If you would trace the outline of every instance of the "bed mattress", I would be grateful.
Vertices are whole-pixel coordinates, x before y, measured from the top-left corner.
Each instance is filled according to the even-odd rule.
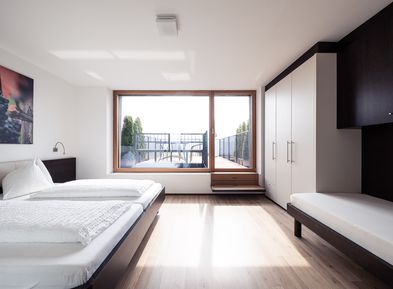
[[[393,264],[393,203],[367,195],[361,194],[332,194],[310,193],[300,193],[291,195],[291,204],[302,211],[371,252],[388,263]]]
[[[84,247],[78,243],[62,243],[56,244],[52,243],[48,244],[39,243],[9,244],[4,243],[0,244],[0,289],[16,288],[20,289],[41,288],[72,288],[83,284],[88,281],[93,274],[124,235],[143,213],[143,206],[140,204],[133,204],[130,210],[125,213],[113,224],[97,237],[88,245]]]
[[[143,209],[146,210],[154,199],[160,193],[162,189],[162,185],[158,183],[154,183],[146,192],[141,195],[143,196],[135,197],[113,197],[109,198],[103,197],[99,197],[77,198],[67,198],[67,200],[76,200],[81,201],[79,200],[94,201],[117,200],[120,200],[127,201],[142,205]]]
[[[154,183],[142,196],[134,197],[113,197],[109,198],[103,197],[99,197],[77,198],[67,198],[67,200],[75,200],[79,201],[83,200],[90,201],[96,201],[115,200],[119,200],[130,201],[136,204],[138,204],[142,205],[144,210],[148,207],[155,198],[161,191],[163,187],[160,183]],[[33,200],[35,199],[30,199],[30,196],[23,196],[13,199],[14,200]],[[38,199],[37,201],[41,200],[45,200],[43,197],[42,199]],[[2,200],[2,195],[0,195],[0,200]],[[55,198],[47,198],[50,199],[57,199]],[[58,198],[63,200],[65,199],[63,198]]]

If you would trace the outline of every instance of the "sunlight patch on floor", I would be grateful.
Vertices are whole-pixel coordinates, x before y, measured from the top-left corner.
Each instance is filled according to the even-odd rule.
[[[259,206],[252,207],[248,206],[246,211],[241,206],[237,207],[231,206],[216,206],[213,213],[214,227],[212,255],[212,267],[254,267],[277,266],[286,266],[289,264],[283,264],[282,257],[290,257],[295,254],[290,263],[291,266],[309,266],[307,260],[298,252],[294,246],[282,246],[291,242],[274,219],[266,212],[263,213],[264,222],[255,227],[254,219],[249,212],[253,210],[262,210]],[[271,240],[273,233],[277,241],[273,243],[274,247],[272,249]],[[269,247],[263,245],[269,243]]]
[[[162,214],[166,216],[159,221],[169,224],[156,233],[166,237],[161,241],[163,246],[166,248],[165,253],[156,260],[148,260],[147,265],[177,267],[198,267],[200,262],[200,249],[202,246],[202,241],[204,234],[206,209],[207,205],[189,204],[166,204],[166,207],[162,209]]]
[[[258,205],[247,206],[247,211],[243,205],[223,205],[188,203],[168,203],[161,210],[163,217],[159,220],[166,225],[159,227],[154,233],[165,237],[161,239],[160,245],[166,248],[165,252],[160,254],[160,258],[154,258],[147,260],[146,265],[151,266],[191,268],[201,267],[208,268],[223,268],[246,267],[250,268],[276,266],[300,266],[305,267],[309,266],[307,260],[300,254],[276,221],[268,212]],[[255,215],[259,215],[263,219],[263,223],[255,223]],[[159,245],[154,249],[159,251]],[[274,243],[270,242],[274,237]],[[283,262],[284,257],[287,263]]]

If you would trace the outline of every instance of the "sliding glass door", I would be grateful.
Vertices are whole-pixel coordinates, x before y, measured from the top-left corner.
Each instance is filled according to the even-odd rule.
[[[252,167],[252,147],[253,143],[252,138],[252,110],[252,100],[251,96],[225,95],[220,95],[214,97],[215,143],[215,157],[214,159],[215,169],[233,169],[235,170],[248,169]]]

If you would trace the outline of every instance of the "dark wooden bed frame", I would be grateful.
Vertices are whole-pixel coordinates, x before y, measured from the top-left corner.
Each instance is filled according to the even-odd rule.
[[[84,284],[73,289],[102,289],[115,288],[117,283],[120,281],[127,268],[131,262],[137,250],[145,236],[148,230],[156,218],[160,208],[165,199],[165,187],[160,192],[144,211],[134,224],[131,225],[129,229],[88,281]],[[76,178],[76,158],[68,158],[66,159],[60,159],[43,161],[51,175],[55,183],[60,183],[75,180]]]
[[[163,188],[157,197],[152,202],[150,205],[130,228],[92,276],[85,284],[74,288],[75,289],[102,289],[115,288],[117,283],[120,281],[126,270],[133,258],[135,253],[139,247],[148,230],[156,217],[161,206],[165,198],[165,188]]]
[[[301,234],[302,224],[318,235],[357,263],[368,271],[376,276],[393,288],[393,266],[377,256],[335,231],[289,203],[287,206],[287,211],[294,219],[294,235],[299,238],[301,238]]]

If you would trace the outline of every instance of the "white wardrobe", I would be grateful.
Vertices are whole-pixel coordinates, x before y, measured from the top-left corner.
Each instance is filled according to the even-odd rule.
[[[361,188],[361,130],[336,130],[336,53],[317,53],[269,90],[265,92],[265,183],[267,196],[284,208],[290,200],[290,195],[294,193],[321,192],[325,193],[344,192],[359,193]]]

